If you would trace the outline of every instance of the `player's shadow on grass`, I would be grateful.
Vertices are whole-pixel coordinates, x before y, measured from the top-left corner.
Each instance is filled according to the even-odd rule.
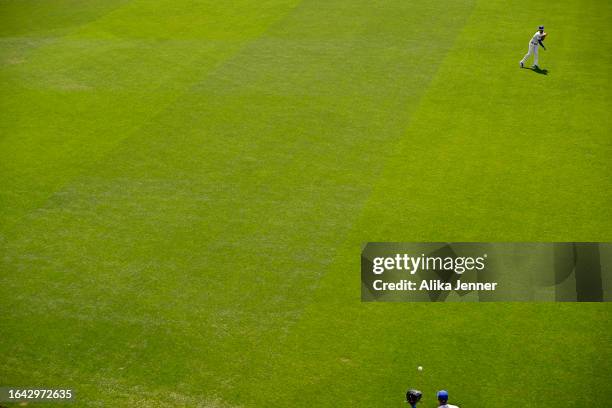
[[[535,67],[530,67],[529,70],[531,70],[536,73],[542,75],[548,75],[548,70],[546,69],[542,69]]]

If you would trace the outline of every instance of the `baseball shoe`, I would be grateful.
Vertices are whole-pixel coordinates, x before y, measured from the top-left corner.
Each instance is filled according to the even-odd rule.
[[[538,65],[533,65],[532,68],[538,70],[540,69]]]
[[[525,67],[524,66],[524,63],[521,61],[520,63],[519,61],[520,67],[521,68]]]

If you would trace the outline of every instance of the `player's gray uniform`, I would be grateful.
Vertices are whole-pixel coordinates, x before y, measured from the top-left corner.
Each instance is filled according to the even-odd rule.
[[[533,36],[529,43],[529,45],[528,52],[521,61],[521,67],[532,54],[534,58],[534,65],[538,67],[538,56],[539,42],[542,38],[542,34],[538,30]]]

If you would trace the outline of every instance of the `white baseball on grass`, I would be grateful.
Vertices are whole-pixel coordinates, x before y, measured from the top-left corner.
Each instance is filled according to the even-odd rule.
[[[417,367],[418,371],[423,371],[423,367],[421,366],[419,366]]]

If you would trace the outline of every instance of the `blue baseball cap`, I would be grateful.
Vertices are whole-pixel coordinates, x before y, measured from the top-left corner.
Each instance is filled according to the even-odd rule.
[[[448,400],[448,392],[445,390],[440,390],[439,392],[438,390],[437,396],[438,400],[444,401]]]
[[[540,30],[544,30],[544,26],[542,25],[537,28]]]

